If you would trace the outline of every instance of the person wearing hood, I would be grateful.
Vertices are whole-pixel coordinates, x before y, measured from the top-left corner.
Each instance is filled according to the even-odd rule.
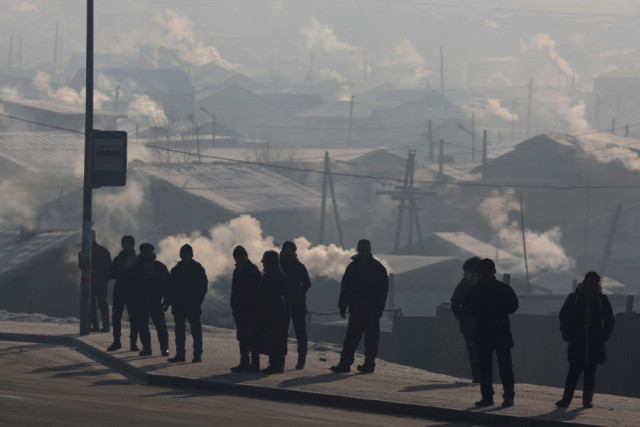
[[[282,373],[284,369],[284,360],[287,350],[288,321],[285,298],[287,292],[285,275],[280,266],[278,253],[274,251],[265,251],[261,260],[264,269],[257,296],[259,331],[259,344],[260,352],[269,356],[269,366],[260,372],[265,373]]]
[[[287,316],[293,324],[297,343],[298,360],[296,366],[297,371],[305,367],[308,344],[306,322],[307,313],[306,296],[311,284],[308,272],[304,264],[299,261],[296,253],[297,247],[292,241],[287,241],[282,244],[280,255],[280,264],[282,269],[286,276],[287,288]]]
[[[111,256],[108,250],[97,243],[95,230],[92,230],[91,269],[91,297],[90,308],[91,332],[110,332],[109,311],[109,306],[107,301],[109,274],[112,262]],[[78,265],[82,269],[82,250],[78,254]],[[97,313],[99,308],[102,320],[102,329],[100,328]]]
[[[193,356],[192,363],[198,363],[202,361],[201,356],[203,349],[201,319],[201,306],[204,301],[208,288],[208,281],[205,270],[202,265],[193,259],[193,249],[188,243],[180,247],[180,261],[171,269],[168,288],[162,307],[164,312],[171,306],[174,317],[176,353],[175,357],[167,359],[170,363],[185,362],[186,324],[188,320],[193,341]]]
[[[258,327],[257,306],[257,294],[261,279],[261,274],[258,268],[249,259],[246,249],[238,245],[233,251],[233,256],[236,266],[233,272],[230,300],[231,308],[237,331],[236,336],[239,343],[240,355],[240,364],[230,370],[235,373],[243,372],[258,372],[260,368],[259,352],[257,346],[257,331]]]
[[[451,299],[451,307],[454,315],[459,323],[459,329],[463,336],[468,350],[473,383],[480,383],[480,373],[477,348],[476,348],[474,339],[475,325],[475,318],[465,315],[463,308],[465,298],[478,281],[478,269],[481,259],[477,257],[472,257],[464,262],[463,267],[463,277],[455,289]]]
[[[135,284],[130,271],[137,261],[135,249],[135,240],[133,236],[126,235],[121,238],[122,251],[116,256],[111,266],[109,275],[111,279],[115,279],[114,289],[113,289],[112,322],[114,342],[108,347],[107,351],[115,351],[121,348],[121,321],[125,306],[128,314],[130,326],[130,351],[140,351],[137,345],[138,331],[134,306],[134,288]]]
[[[137,288],[136,303],[137,322],[139,329],[140,339],[143,347],[139,354],[141,356],[150,356],[152,353],[151,340],[148,322],[150,316],[156,329],[162,356],[169,356],[168,344],[169,340],[167,326],[162,306],[162,302],[169,280],[169,271],[163,263],[157,260],[153,245],[149,243],[144,243],[139,246],[140,253],[137,264],[132,269],[132,274]]]
[[[354,360],[355,352],[364,333],[365,363],[357,366],[358,371],[365,373],[372,373],[375,369],[375,359],[377,355],[380,332],[380,320],[384,311],[389,287],[389,281],[387,271],[383,265],[371,255],[371,242],[363,239],[358,242],[356,255],[352,257],[352,262],[347,266],[341,282],[341,291],[338,305],[341,317],[345,318],[348,309],[349,317],[346,336],[344,340],[340,361],[337,365],[331,367],[332,371],[339,373],[349,372]]]
[[[576,288],[575,292],[569,294],[559,314],[561,334],[564,340],[568,342],[568,353],[569,369],[566,379],[563,397],[560,401],[556,402],[557,407],[566,408],[570,405],[580,376],[584,372],[583,408],[593,408],[592,400],[594,392],[596,369],[598,364],[602,364],[606,362],[605,344],[613,332],[614,324],[614,316],[612,307],[607,296],[602,293],[600,276],[595,271],[591,271],[586,274],[582,283]]]
[[[476,324],[474,334],[474,340],[478,351],[481,391],[482,399],[474,404],[479,407],[490,406],[494,404],[493,397],[494,393],[492,369],[493,363],[493,353],[495,352],[499,367],[499,374],[504,390],[502,407],[510,407],[514,405],[515,392],[514,387],[515,383],[512,363],[511,350],[514,345],[510,327],[509,315],[516,312],[519,306],[518,298],[512,288],[507,284],[496,279],[496,268],[493,260],[486,258],[481,261],[478,268],[479,281],[468,293],[463,304],[464,315],[475,318]]]

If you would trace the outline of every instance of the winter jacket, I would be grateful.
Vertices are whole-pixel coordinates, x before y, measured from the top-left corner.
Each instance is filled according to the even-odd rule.
[[[269,268],[264,271],[257,294],[258,314],[259,344],[261,353],[272,355],[282,355],[286,354],[287,348],[287,338],[288,320],[286,308],[285,296],[287,292],[286,287],[286,282],[284,273],[278,268]]]
[[[488,346],[492,348],[513,348],[513,339],[510,328],[509,315],[517,311],[519,304],[517,296],[511,287],[507,284],[499,281],[494,277],[487,280],[481,280],[470,290],[463,305],[464,314],[476,318],[476,325],[474,335],[474,339],[477,346]]]
[[[208,289],[208,280],[204,269],[201,264],[193,260],[187,261],[180,261],[171,269],[169,283],[165,297],[165,301],[171,305],[173,314],[201,314],[201,307]]]
[[[389,285],[389,281],[387,272],[384,266],[371,255],[365,256],[355,255],[352,259],[353,261],[347,266],[341,282],[341,290],[338,307],[342,311],[348,308],[351,315],[374,316],[380,318],[385,308]]]
[[[559,314],[561,331],[564,339],[569,342],[568,349],[568,359],[571,364],[578,364],[583,366],[606,363],[606,357],[605,344],[608,340],[613,330],[615,321],[612,308],[607,296],[599,293],[590,298],[586,298],[582,285],[579,285],[574,293],[569,294]]]
[[[155,253],[150,260],[144,260],[140,255],[135,266],[131,268],[131,275],[139,297],[157,303],[161,302],[166,292],[168,286],[170,273],[165,265],[156,259]]]
[[[470,335],[472,336],[475,330],[476,321],[474,317],[467,316],[464,312],[463,307],[466,297],[474,285],[468,280],[463,277],[455,289],[451,299],[451,307],[454,315],[459,322],[460,332],[464,334],[465,336]]]
[[[236,323],[256,317],[257,303],[257,295],[262,275],[257,267],[250,261],[243,265],[237,265],[233,273],[230,300],[232,314],[236,320]]]
[[[91,257],[91,287],[93,291],[102,291],[106,292],[109,279],[110,270],[112,262],[111,256],[108,250],[95,242],[92,242]],[[82,266],[82,251],[79,251],[78,256],[78,264],[81,269]]]
[[[286,276],[287,290],[287,302],[291,305],[306,305],[306,294],[310,287],[311,283],[308,272],[305,266],[298,260],[296,256],[281,256],[280,261],[282,269]]]
[[[109,276],[111,279],[115,279],[114,290],[113,289],[114,298],[133,295],[134,291],[134,280],[130,270],[131,270],[137,261],[136,251],[132,250],[130,251],[121,251],[114,259],[111,265]]]

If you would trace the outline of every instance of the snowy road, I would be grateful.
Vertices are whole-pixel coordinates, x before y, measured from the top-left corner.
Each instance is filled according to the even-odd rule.
[[[55,425],[127,426],[134,425],[172,426],[195,425],[262,425],[266,426],[301,425],[334,425],[339,424],[377,426],[389,425],[398,426],[439,425],[419,420],[381,416],[340,410],[186,391],[141,385],[118,374],[77,352],[68,348],[37,344],[0,342],[0,369],[3,377],[0,383],[0,425],[24,426]]]

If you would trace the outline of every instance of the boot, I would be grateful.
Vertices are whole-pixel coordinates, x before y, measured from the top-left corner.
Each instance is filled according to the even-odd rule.
[[[104,327],[101,329],[100,330],[101,333],[106,333],[110,332],[110,328],[107,326],[105,327]]]
[[[131,352],[140,351],[139,347],[138,347],[136,342],[131,342],[130,345],[130,350]]]
[[[240,362],[238,366],[231,368],[231,372],[238,373],[245,371],[248,371],[250,367],[249,352],[244,350],[243,346],[241,344],[240,348],[241,346]]]
[[[346,373],[350,372],[350,365],[346,363],[341,360],[338,365],[332,366],[331,365],[331,370],[336,373]]]
[[[100,328],[98,324],[95,324],[91,327],[90,332],[100,332]]]
[[[573,396],[573,392],[569,392],[565,390],[564,395],[563,393],[563,398],[555,403],[556,407],[561,408],[568,408],[572,400]]]
[[[357,365],[357,369],[359,372],[366,373],[373,373],[375,369],[375,365],[374,363],[370,363],[366,362],[362,365]]]
[[[195,353],[193,354],[192,363],[200,363],[202,362],[201,353]]]
[[[306,361],[305,359],[299,358],[297,363],[295,367],[296,370],[300,370],[304,369]]]
[[[269,364],[267,368],[263,369],[260,371],[261,373],[270,374],[280,373],[284,372],[284,368],[282,364],[282,357],[276,356],[277,357],[270,356],[269,359]]]
[[[482,407],[493,406],[494,404],[493,398],[489,397],[482,397],[481,401],[475,402],[475,406],[478,407]]]
[[[112,352],[121,349],[121,343],[118,341],[114,341],[107,349],[108,352]]]
[[[185,354],[183,353],[176,353],[176,354],[173,358],[169,358],[168,361],[168,362],[172,363],[185,362]]]
[[[168,356],[170,354],[168,348],[164,348],[162,349],[161,350],[161,355],[164,356]]]
[[[583,390],[583,408],[593,408],[593,402],[592,404],[593,395],[593,391],[589,391],[585,390],[584,392]]]
[[[252,352],[251,355],[251,361],[250,366],[247,372],[260,372],[260,354],[257,352]]]
[[[151,348],[144,348],[139,352],[139,356],[151,356],[152,354]]]

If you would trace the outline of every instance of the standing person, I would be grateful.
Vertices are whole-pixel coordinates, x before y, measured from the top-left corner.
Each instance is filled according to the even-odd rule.
[[[126,306],[130,324],[130,351],[140,351],[137,345],[138,333],[135,311],[133,305],[135,286],[130,270],[137,263],[137,257],[135,251],[135,239],[129,235],[124,235],[121,240],[122,251],[116,257],[113,261],[110,271],[110,278],[115,279],[113,294],[112,321],[114,342],[108,347],[107,351],[114,351],[121,348],[121,321],[125,306]]]
[[[306,325],[307,310],[306,299],[306,295],[311,285],[311,282],[306,267],[298,260],[296,251],[297,249],[296,245],[291,241],[287,241],[283,243],[280,254],[280,264],[282,269],[286,276],[287,290],[287,318],[292,321],[296,337],[298,358],[296,369],[300,370],[305,367],[308,343]],[[287,330],[289,323],[287,320]]]
[[[258,268],[249,259],[247,252],[244,247],[238,246],[232,251],[236,266],[233,273],[230,303],[237,331],[236,337],[239,342],[240,356],[240,364],[230,370],[235,373],[242,372],[259,372],[260,364],[257,337],[258,320],[257,313],[257,295],[261,279],[261,274]]]
[[[568,350],[569,370],[566,378],[564,394],[562,399],[555,403],[557,407],[564,408],[568,407],[573,397],[579,378],[584,371],[583,408],[593,408],[592,400],[594,392],[596,368],[598,364],[602,364],[606,362],[605,344],[608,340],[614,328],[614,317],[612,308],[607,296],[602,294],[601,277],[595,272],[591,271],[586,274],[582,283],[576,288],[575,292],[569,294],[560,312],[560,325],[563,339],[568,342]]]
[[[365,357],[365,364],[357,366],[358,371],[365,373],[373,373],[375,369],[375,359],[377,355],[380,331],[380,320],[385,308],[389,285],[388,275],[386,269],[380,262],[373,258],[370,241],[362,239],[357,244],[357,254],[352,257],[352,262],[347,266],[341,282],[341,292],[339,300],[340,315],[345,319],[347,310],[349,310],[349,321],[339,364],[331,367],[332,371],[339,373],[349,372],[354,360],[354,354],[364,333]]]
[[[476,319],[476,326],[474,335],[479,357],[482,399],[474,404],[479,407],[493,405],[493,396],[494,392],[492,382],[493,351],[495,351],[499,367],[499,374],[504,390],[502,407],[513,407],[515,394],[514,387],[514,378],[511,354],[513,346],[513,340],[510,328],[509,315],[515,312],[519,305],[517,296],[511,287],[507,284],[499,281],[495,278],[496,270],[494,262],[490,259],[485,259],[480,262],[478,270],[479,281],[469,292],[463,305],[464,313]]]
[[[157,260],[153,245],[149,243],[144,243],[139,246],[140,253],[137,264],[132,269],[132,273],[137,289],[137,294],[135,298],[137,319],[142,349],[138,355],[143,356],[150,356],[152,353],[151,340],[148,322],[150,316],[156,329],[162,356],[168,356],[168,331],[162,304],[163,299],[169,280],[169,271],[163,263]]]
[[[98,244],[96,240],[96,231],[92,230],[91,269],[91,297],[90,308],[91,332],[110,332],[109,321],[109,306],[107,300],[109,273],[112,261],[109,251],[104,247]],[[82,269],[82,250],[78,254],[78,265]],[[102,329],[100,329],[97,313],[98,308],[100,311],[102,322]]]
[[[476,284],[478,280],[478,269],[481,259],[477,257],[473,257],[464,262],[463,267],[463,271],[464,275],[455,289],[451,299],[451,306],[454,315],[459,322],[459,327],[460,331],[463,335],[468,351],[473,383],[480,383],[480,372],[479,367],[478,354],[474,339],[475,323],[475,318],[464,315],[463,306],[465,299],[469,292]]]
[[[278,253],[274,251],[266,251],[263,255],[262,262],[264,270],[257,295],[259,318],[259,344],[261,353],[269,355],[269,366],[260,372],[264,373],[281,373],[285,370],[283,362],[287,351],[288,320],[285,301],[286,285],[285,275],[280,266]]]
[[[208,281],[204,267],[193,259],[193,249],[188,243],[180,247],[180,261],[171,270],[168,290],[162,307],[165,312],[170,305],[174,316],[175,330],[176,356],[167,360],[172,363],[185,362],[186,321],[189,322],[191,334],[193,339],[193,356],[192,363],[201,363],[201,355],[203,350],[201,320],[201,307],[208,289]]]

